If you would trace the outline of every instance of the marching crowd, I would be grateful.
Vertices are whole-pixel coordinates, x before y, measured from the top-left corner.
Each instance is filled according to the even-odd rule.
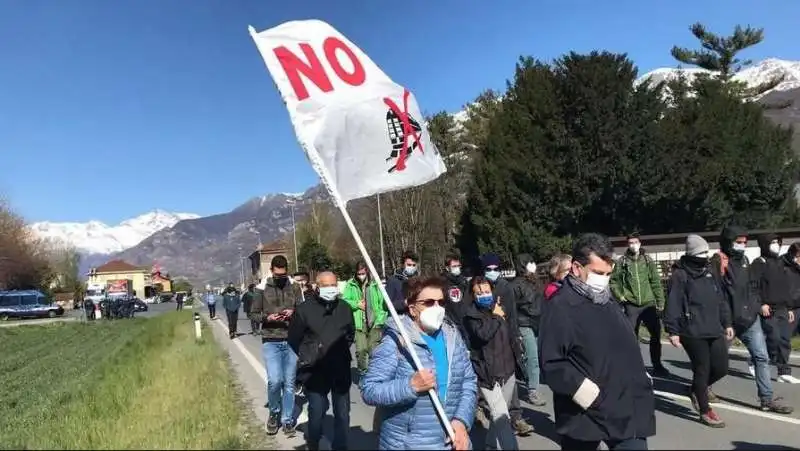
[[[713,254],[702,236],[688,235],[684,254],[673,267],[665,290],[655,261],[646,254],[637,235],[629,236],[627,252],[615,261],[610,240],[599,234],[585,234],[574,241],[571,255],[555,255],[548,264],[549,282],[541,285],[535,261],[528,255],[519,255],[514,279],[501,278],[502,260],[494,253],[482,255],[478,272],[468,279],[457,255],[447,256],[441,276],[420,276],[416,254],[404,253],[401,268],[387,279],[385,289],[400,318],[395,322],[384,305],[381,281],[374,280],[363,262],[343,285],[332,271],[318,272],[313,283],[306,272],[289,275],[286,257],[273,257],[269,276],[239,297],[231,284],[222,294],[233,340],[241,303],[250,320],[253,333],[261,335],[267,379],[268,434],[295,435],[295,395],[303,392],[308,402],[307,447],[318,450],[324,417],[332,403],[334,420],[333,450],[347,450],[351,385],[356,382],[365,403],[376,407],[374,429],[379,435],[378,449],[472,449],[469,433],[475,420],[487,427],[486,443],[475,448],[518,450],[517,438],[534,432],[521,415],[520,398],[540,407],[548,402],[539,390],[540,381],[549,385],[562,450],[596,450],[602,441],[610,449],[647,449],[647,438],[656,434],[654,377],[671,377],[661,360],[662,323],[672,345],[684,349],[691,363],[693,377],[689,395],[700,422],[712,427],[725,427],[712,405],[717,401],[711,387],[728,373],[728,348],[737,337],[748,350],[761,410],[787,415],[794,410],[773,394],[770,364],[777,366],[780,382],[797,383],[788,361],[800,303],[800,245],[794,244],[782,255],[780,236],[760,236],[761,257],[750,263],[744,253],[748,237],[744,229],[729,225],[721,233],[719,251]],[[642,323],[649,333],[650,374],[639,348],[638,332]],[[430,390],[434,389],[454,434],[451,439],[438,418]],[[356,348],[357,381],[352,380],[350,345]],[[209,291],[205,299],[213,319],[216,297]],[[410,346],[418,354],[423,370],[413,363]],[[403,340],[400,329],[407,331],[410,343]]]

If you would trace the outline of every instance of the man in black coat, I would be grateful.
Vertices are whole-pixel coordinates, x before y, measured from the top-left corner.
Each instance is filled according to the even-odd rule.
[[[528,402],[535,406],[543,406],[547,403],[538,393],[540,374],[537,339],[539,331],[542,304],[544,292],[536,277],[536,264],[530,254],[522,254],[518,257],[516,277],[511,282],[515,305],[517,310],[517,321],[525,352],[525,368],[528,392]]]
[[[350,413],[351,359],[350,346],[354,343],[355,329],[353,316],[349,306],[340,297],[337,277],[333,272],[325,271],[317,275],[317,286],[315,298],[297,306],[289,328],[287,341],[298,357],[298,370],[297,379],[303,384],[308,402],[308,425],[306,437],[308,449],[317,451],[322,434],[324,418],[329,406],[328,393],[333,404],[334,424],[334,436],[331,449],[340,450],[347,449],[347,439]]]
[[[605,442],[609,449],[647,450],[647,437],[655,436],[655,399],[651,380],[646,370],[637,338],[631,331],[630,324],[620,306],[612,300],[608,285],[613,268],[613,248],[606,237],[596,234],[586,234],[576,240],[573,247],[571,271],[560,290],[552,297],[543,313],[539,338],[541,367],[553,395],[556,430],[561,437],[561,447],[565,450],[596,450],[601,442]]]
[[[444,271],[441,276],[447,281],[446,291],[447,301],[445,308],[447,317],[461,330],[464,315],[466,310],[470,305],[472,301],[472,296],[467,278],[463,275],[461,259],[458,255],[451,254],[446,257]]]

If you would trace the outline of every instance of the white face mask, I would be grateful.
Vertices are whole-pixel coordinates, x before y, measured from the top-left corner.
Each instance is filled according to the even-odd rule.
[[[422,329],[429,334],[436,332],[441,328],[445,317],[445,309],[438,304],[427,308],[421,312],[419,318]]]
[[[776,243],[771,243],[769,247],[769,251],[774,254],[777,255],[780,253],[780,244]]]
[[[635,254],[639,252],[641,245],[640,243],[629,244],[629,250],[630,248],[631,252]]]
[[[707,259],[709,256],[708,252],[701,252],[703,253],[696,254],[695,257],[703,259]]]
[[[417,273],[417,268],[418,267],[409,265],[404,267],[404,273],[408,276],[412,276]]]
[[[449,268],[450,273],[454,276],[459,276],[461,273],[461,267],[459,266],[454,266]]]
[[[744,252],[746,249],[746,244],[736,243],[734,243],[732,247],[733,250],[739,252]]]
[[[534,262],[528,262],[525,267],[528,274],[534,274],[536,271],[537,266],[536,265]]]
[[[357,275],[358,280],[363,282],[364,281],[366,280],[367,276],[366,274],[361,274]]]
[[[598,293],[603,291],[609,286],[610,276],[606,275],[605,276],[597,274],[593,272],[589,272],[587,278],[586,283],[589,287],[589,288]]]

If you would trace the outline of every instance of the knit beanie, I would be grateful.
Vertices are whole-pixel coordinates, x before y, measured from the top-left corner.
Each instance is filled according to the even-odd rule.
[[[706,240],[700,236],[692,234],[687,236],[685,245],[686,255],[691,256],[697,256],[703,253],[709,253],[709,246]]]
[[[483,268],[490,266],[498,266],[498,267],[502,264],[498,255],[493,253],[485,253],[480,259],[482,267]]]

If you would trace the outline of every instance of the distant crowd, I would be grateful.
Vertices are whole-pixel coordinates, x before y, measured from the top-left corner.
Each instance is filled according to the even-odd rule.
[[[594,450],[603,442],[610,449],[647,449],[647,438],[656,434],[654,379],[672,377],[662,361],[662,324],[671,345],[682,348],[690,359],[693,376],[688,392],[699,421],[713,428],[726,426],[712,406],[718,400],[710,387],[728,373],[728,348],[737,337],[749,351],[759,409],[780,414],[794,411],[773,393],[769,364],[778,366],[778,381],[797,385],[788,361],[800,306],[800,246],[794,244],[782,255],[780,236],[760,236],[761,257],[750,263],[744,253],[749,234],[740,227],[728,226],[720,234],[720,250],[712,255],[708,243],[697,234],[686,237],[685,254],[674,266],[665,292],[653,259],[645,251],[638,235],[629,235],[627,252],[615,261],[609,239],[599,234],[585,234],[574,241],[571,255],[554,255],[548,265],[549,280],[544,284],[536,275],[537,265],[529,255],[519,255],[512,279],[501,277],[503,263],[496,253],[482,255],[478,274],[467,278],[459,255],[448,255],[438,276],[419,275],[419,258],[409,251],[403,255],[400,268],[386,280],[385,291],[400,317],[398,322],[388,313],[381,282],[373,279],[363,261],[342,285],[332,271],[317,272],[313,284],[307,272],[289,275],[287,258],[277,255],[270,264],[271,275],[240,296],[231,283],[221,295],[232,339],[237,338],[238,313],[242,306],[251,323],[251,333],[261,335],[268,394],[267,433],[296,435],[295,396],[301,394],[308,400],[307,446],[318,450],[324,417],[332,402],[334,419],[333,450],[348,449],[351,384],[358,382],[364,403],[376,406],[375,431],[379,433],[378,449],[472,449],[469,433],[477,419],[487,430],[486,449],[518,450],[517,438],[534,432],[522,415],[520,398],[540,408],[550,401],[538,390],[544,381],[550,389],[562,449]],[[642,323],[649,332],[650,369],[646,367],[639,346],[638,331]],[[433,388],[453,431],[452,437],[442,428],[430,392]],[[215,319],[217,298],[208,287],[205,299],[211,317]],[[350,347],[355,343],[358,380],[352,381]],[[414,365],[409,346],[413,347],[423,367]],[[401,327],[408,333],[410,344],[401,337]]]

